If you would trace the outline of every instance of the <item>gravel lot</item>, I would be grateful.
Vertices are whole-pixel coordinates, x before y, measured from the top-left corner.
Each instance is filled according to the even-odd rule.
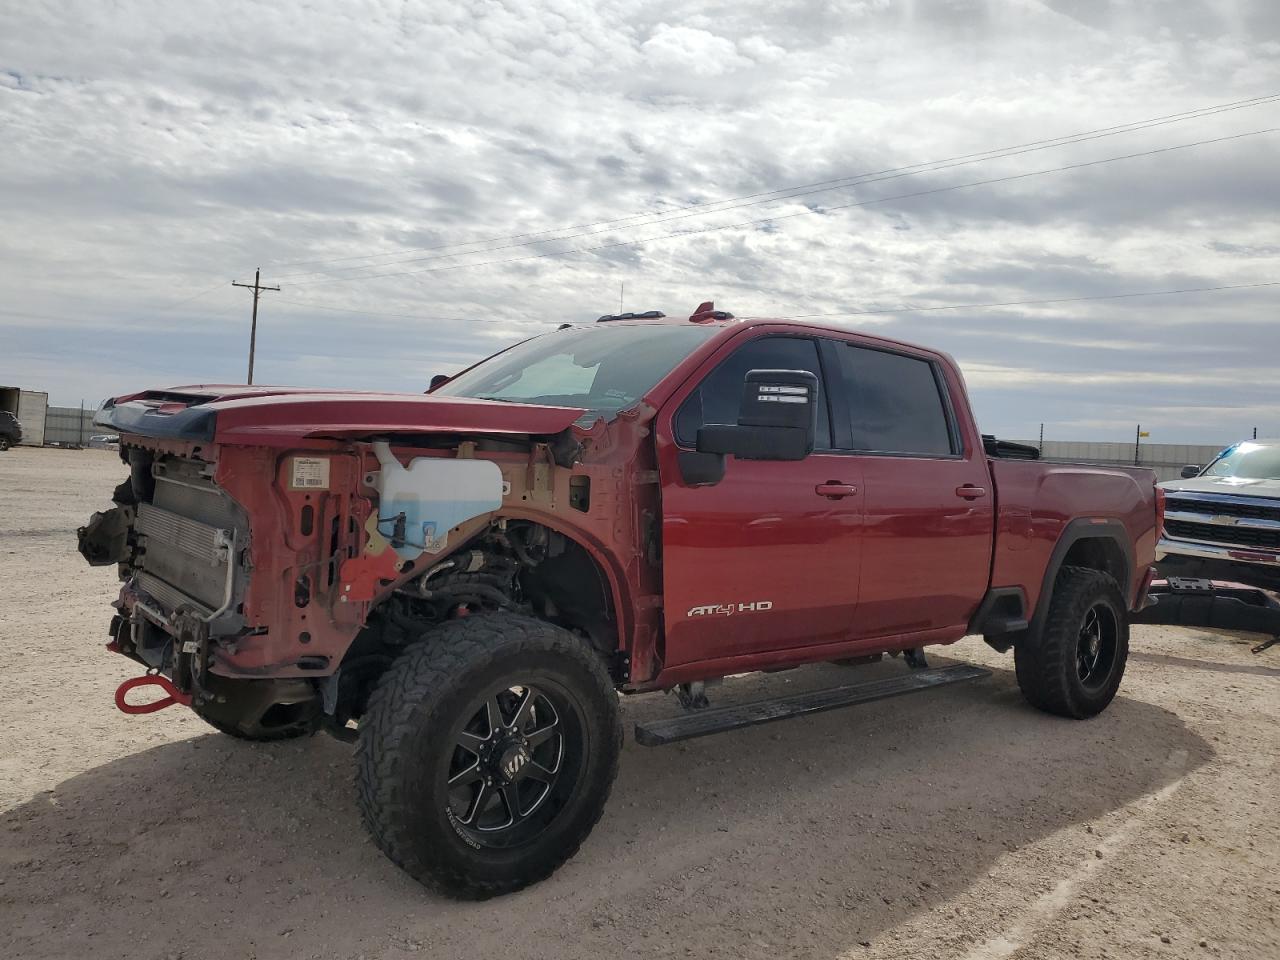
[[[992,680],[654,750],[628,743],[610,809],[577,858],[547,882],[513,896],[480,904],[456,904],[428,895],[382,857],[363,835],[353,802],[351,748],[325,737],[274,745],[247,745],[214,733],[185,709],[132,718],[115,711],[111,693],[139,668],[103,650],[115,572],[87,567],[75,552],[74,531],[125,475],[113,453],[21,449],[0,457],[0,958],[186,958],[618,957],[631,956],[877,958],[1280,957],[1280,648],[1253,657],[1245,639],[1138,626],[1122,694],[1104,715],[1084,723],[1047,717],[1022,704],[1008,659],[970,637],[945,653],[994,668]],[[819,667],[731,681],[711,692],[717,703],[896,672],[894,661],[864,668]],[[627,722],[675,711],[674,700],[655,695],[625,701]]]

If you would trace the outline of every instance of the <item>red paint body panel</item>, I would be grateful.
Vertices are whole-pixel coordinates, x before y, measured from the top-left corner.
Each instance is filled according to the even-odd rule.
[[[815,493],[816,486],[834,479],[855,479],[843,457],[816,453],[799,462],[731,462],[722,481],[712,487],[689,487],[678,481],[663,484],[664,599],[667,666],[843,641],[854,637],[859,588],[862,518],[860,496],[833,500]],[[700,612],[709,605],[718,610]]]
[[[995,512],[990,494],[970,502],[957,496],[956,489],[966,483],[990,487],[986,457],[980,454],[957,460],[890,457],[860,457],[866,502],[862,572],[862,596],[858,615],[859,637],[864,638],[966,627],[988,587]]]
[[[941,386],[954,413],[959,435],[959,453],[954,459],[880,456],[861,456],[867,510],[864,552],[863,600],[859,613],[861,638],[940,630],[962,636],[989,584],[995,513],[993,485],[979,432],[970,412],[962,380],[951,358],[918,347],[905,352],[936,362],[943,374]],[[976,491],[961,497],[961,490]]]
[[[231,676],[323,676],[333,672],[375,604],[412,575],[364,553],[377,496],[362,479],[377,466],[369,440],[391,437],[549,437],[567,430],[580,448],[572,467],[554,466],[535,443],[529,453],[469,448],[465,455],[497,462],[507,489],[500,508],[450,539],[451,551],[496,517],[534,520],[582,544],[607,582],[619,650],[630,657],[629,687],[641,690],[736,672],[958,640],[990,587],[1021,587],[1031,612],[1038,604],[1054,550],[1069,521],[1093,518],[1122,528],[1133,563],[1126,589],[1135,605],[1156,543],[1154,477],[1146,471],[987,459],[954,361],[933,351],[844,331],[776,321],[714,321],[718,334],[692,352],[628,411],[583,429],[581,409],[415,395],[213,385],[136,394],[116,402],[148,405],[158,419],[193,404],[216,415],[212,443],[126,434],[123,444],[215,462],[215,481],[246,511],[252,533],[243,617],[253,632],[219,654],[213,670]],[[795,462],[728,460],[723,480],[711,486],[689,486],[681,477],[672,420],[678,405],[718,361],[747,338],[771,333],[824,337],[906,353],[936,363],[955,420],[958,452],[954,456],[904,457],[824,450]],[[330,458],[330,485],[324,492],[289,489],[288,459],[298,453]],[[569,508],[571,479],[590,479],[590,508]],[[424,456],[453,457],[454,450],[405,447],[392,449],[402,462]],[[834,500],[816,489],[834,481],[857,491]],[[310,577],[311,602],[295,604],[295,588],[299,577]],[[316,512],[311,533],[304,533],[300,517],[308,505]]]
[[[1158,532],[1155,519],[1155,498],[1149,469],[996,460],[990,464],[999,495],[996,547],[992,571],[992,584],[1023,587],[1031,609],[1037,607],[1042,590],[1042,578],[1053,551],[1069,522],[1078,519],[1114,520],[1122,524],[1135,552],[1129,583],[1123,585],[1132,608],[1142,602],[1141,584],[1153,562]]]
[[[455,398],[438,398],[427,395],[377,394],[332,395],[309,393],[214,401],[206,407],[217,414],[216,442],[226,444],[280,444],[313,437],[363,437],[391,433],[448,433],[471,432],[488,434],[551,435],[566,429],[586,412],[580,409]]]

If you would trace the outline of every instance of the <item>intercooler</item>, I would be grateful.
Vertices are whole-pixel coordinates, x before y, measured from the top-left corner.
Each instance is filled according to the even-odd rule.
[[[167,614],[184,609],[207,621],[233,612],[236,590],[235,566],[238,549],[245,545],[247,531],[235,504],[206,477],[196,462],[169,460],[154,466],[155,488],[151,502],[139,504],[135,527],[139,550],[135,562],[137,587]]]

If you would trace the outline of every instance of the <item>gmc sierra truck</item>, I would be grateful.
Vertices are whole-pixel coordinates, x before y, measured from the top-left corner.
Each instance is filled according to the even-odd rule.
[[[80,534],[81,551],[92,564],[118,564],[122,585],[107,646],[147,669],[116,692],[127,713],[184,703],[219,730],[247,740],[275,740],[324,730],[356,743],[357,802],[373,839],[394,862],[427,886],[455,897],[486,898],[544,878],[575,853],[603,812],[623,745],[618,694],[673,690],[689,710],[635,731],[649,745],[988,675],[964,664],[930,669],[921,648],[980,633],[999,652],[1012,650],[1019,688],[1034,707],[1073,719],[1097,715],[1115,696],[1127,661],[1129,613],[1144,605],[1161,517],[1150,471],[1035,462],[1034,451],[980,435],[956,363],[934,350],[839,329],[779,320],[738,320],[706,303],[691,316],[625,315],[562,328],[515,345],[416,395],[234,386],[191,386],[143,391],[106,402],[97,421],[118,435],[128,476]],[[885,654],[905,654],[901,675],[753,704],[704,709],[706,683],[730,675],[824,661],[859,662]],[[128,700],[130,690],[154,684],[168,695],[148,704]]]

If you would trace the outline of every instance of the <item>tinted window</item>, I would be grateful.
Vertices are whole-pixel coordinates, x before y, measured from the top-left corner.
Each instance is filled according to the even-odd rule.
[[[948,417],[933,364],[923,360],[884,351],[848,346],[840,350],[849,402],[854,449],[890,453],[929,455],[948,455],[954,453]]]
[[[828,450],[831,446],[828,408],[816,343],[809,339],[789,337],[764,337],[744,344],[718,365],[682,404],[675,418],[675,434],[680,443],[691,446],[696,442],[698,428],[705,424],[733,424],[737,421],[746,373],[754,369],[779,369],[808,371],[818,376],[819,386],[815,447]]]

